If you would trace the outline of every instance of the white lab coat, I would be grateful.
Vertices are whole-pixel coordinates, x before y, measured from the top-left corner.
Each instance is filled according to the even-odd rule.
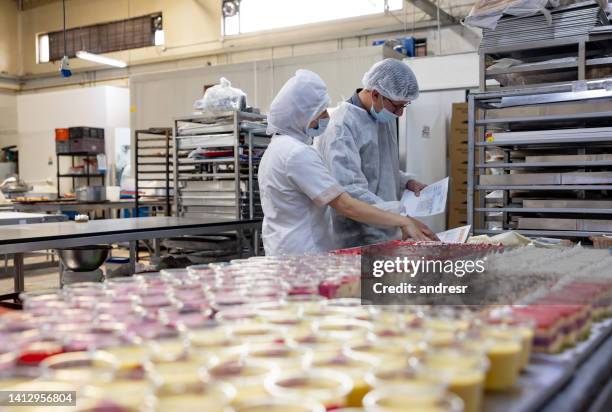
[[[329,251],[335,247],[332,237],[330,212],[327,204],[341,194],[343,190],[327,169],[320,155],[311,145],[312,140],[306,132],[310,123],[326,110],[330,101],[325,84],[317,74],[307,70],[298,70],[295,75],[286,82],[272,102],[269,115],[267,133],[275,135],[263,156],[259,169],[259,185],[264,217],[262,235],[266,255],[288,255],[315,254]]]
[[[326,132],[317,139],[317,147],[326,165],[334,177],[352,197],[387,211],[399,213],[399,203],[406,184],[409,180],[414,179],[413,175],[400,170],[396,128],[394,123],[377,123],[365,109],[344,101],[332,114],[330,122]],[[353,247],[381,242],[399,237],[398,228],[386,228],[363,224],[347,218],[337,213],[332,213],[334,232],[340,248]]]
[[[319,154],[313,147],[295,138],[285,135],[275,135],[263,156],[259,169],[259,185],[264,216],[262,235],[266,255],[294,255],[323,253],[335,249],[331,228],[331,218],[328,203],[340,195],[344,191],[328,171]]]

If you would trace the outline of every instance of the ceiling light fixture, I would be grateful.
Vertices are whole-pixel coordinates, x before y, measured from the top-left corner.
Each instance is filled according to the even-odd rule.
[[[76,56],[81,59],[89,61],[96,63],[108,65],[116,67],[123,68],[127,67],[127,63],[123,61],[91,53],[84,51],[77,51]]]

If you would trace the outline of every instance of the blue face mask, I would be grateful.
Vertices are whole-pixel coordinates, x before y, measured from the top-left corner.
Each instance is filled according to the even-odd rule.
[[[377,113],[375,109],[373,103],[370,109],[370,114],[375,118],[377,122],[381,123],[385,123],[393,121],[398,118],[398,116],[388,110],[383,106],[382,111],[378,112]]]
[[[329,118],[322,118],[318,120],[318,127],[316,128],[310,128],[310,127],[306,129],[306,133],[309,137],[313,138],[323,134],[329,123]]]

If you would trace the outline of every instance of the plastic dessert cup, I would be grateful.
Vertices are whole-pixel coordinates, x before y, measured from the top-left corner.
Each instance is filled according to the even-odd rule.
[[[278,373],[278,369],[272,364],[250,359],[243,359],[239,360],[227,361],[216,365],[207,370],[211,379],[228,383],[234,386],[237,391],[236,397],[232,403],[236,407],[249,404],[254,401],[268,396],[264,386],[264,382],[267,377],[275,373]]]
[[[447,348],[429,351],[424,360],[424,367],[428,370],[427,373],[433,373],[435,377],[440,377],[448,383],[448,389],[463,400],[465,412],[478,412],[482,410],[482,404],[484,389],[485,379],[489,364],[485,354],[480,352]]]
[[[325,412],[326,410],[322,404],[304,399],[289,400],[271,399],[258,400],[235,408],[235,412]]]
[[[111,403],[119,407],[111,410],[129,411],[142,411],[144,405],[150,405],[154,399],[154,388],[151,381],[143,379],[117,379],[111,381],[88,386],[83,389],[84,395],[93,398],[98,399],[101,404]]]
[[[135,344],[130,345],[110,347],[102,351],[111,355],[116,359],[119,372],[129,372],[133,370],[142,368],[147,360],[147,347],[143,345]]]
[[[396,365],[392,367],[388,366],[378,367],[365,375],[365,380],[371,389],[383,389],[397,386],[412,391],[432,394],[437,398],[444,395],[447,390],[447,383],[442,379],[430,373],[425,373],[417,368],[406,365]]]
[[[314,400],[323,404],[328,410],[346,406],[347,401],[347,397],[352,390],[353,384],[349,376],[332,370],[314,369],[306,371],[290,371],[268,377],[265,381],[265,389],[273,396],[286,399],[305,398]]]
[[[375,340],[364,340],[353,343],[349,343],[347,353],[354,356],[372,360],[376,365],[401,364],[406,364],[408,356],[408,351],[406,347],[402,346],[389,346],[382,342]]]
[[[362,400],[365,395],[370,389],[365,379],[366,374],[374,367],[375,361],[364,358],[359,358],[337,351],[314,352],[309,362],[311,367],[318,368],[329,369],[344,373],[350,377],[353,381],[353,388],[347,397],[347,406],[352,407],[360,407],[362,404]]]
[[[489,362],[490,366],[486,376],[485,389],[490,390],[506,390],[512,388],[516,382],[521,368],[521,360],[523,349],[521,336],[509,329],[492,327],[486,327],[482,332],[482,338],[478,341],[473,341],[471,346],[479,347],[485,349]]]
[[[419,391],[413,391],[407,388],[397,387],[392,387],[384,389],[378,389],[368,393],[364,399],[364,408],[365,412],[463,412],[463,402],[458,396],[444,393],[440,395],[435,392]]]
[[[247,356],[252,359],[271,363],[281,370],[294,369],[301,369],[312,351],[303,347],[271,343],[273,344],[267,344],[247,345]]]
[[[235,388],[228,384],[218,383],[202,383],[196,386],[182,387],[171,386],[173,387],[163,386],[156,390],[156,395],[157,399],[155,407],[155,411],[162,412],[189,411],[224,412],[228,410],[231,401],[235,398],[236,392]]]
[[[118,363],[116,358],[108,353],[102,352],[71,352],[52,356],[42,361],[40,365],[43,377],[54,380],[81,383],[88,383],[100,381],[108,381],[112,380],[118,367]]]

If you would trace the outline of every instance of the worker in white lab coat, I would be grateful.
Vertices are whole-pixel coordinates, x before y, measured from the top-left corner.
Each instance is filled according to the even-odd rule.
[[[399,165],[396,119],[403,114],[405,106],[418,97],[419,87],[414,73],[404,62],[394,59],[386,59],[373,65],[363,77],[363,89],[359,89],[348,101],[341,104],[334,110],[327,131],[317,139],[317,148],[333,176],[352,197],[385,210],[399,211],[399,201],[405,189],[418,193],[426,186],[417,180],[415,176],[400,170]],[[333,212],[332,217],[337,243],[342,247],[352,247],[365,244],[377,243],[400,236],[396,228],[384,228],[365,225],[347,218],[340,213]]]
[[[328,205],[343,216],[368,224],[401,228],[404,239],[409,237],[419,240],[435,239],[435,235],[424,225],[414,219],[387,212],[357,200],[348,195],[333,177],[312,145],[312,138],[323,132],[329,117],[327,110],[330,101],[325,84],[317,74],[306,70],[300,70],[286,83],[272,102],[268,119],[268,133],[274,135],[262,159],[259,169],[259,184],[264,217],[262,234],[266,255],[290,255],[323,253],[336,248],[331,231],[331,221]]]

